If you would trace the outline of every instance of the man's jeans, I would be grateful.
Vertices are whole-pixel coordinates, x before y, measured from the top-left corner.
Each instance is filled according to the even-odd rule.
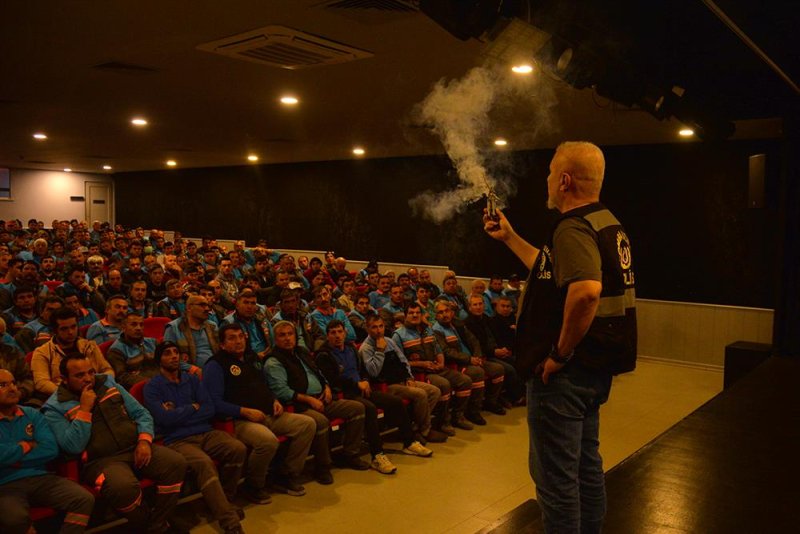
[[[528,379],[527,386],[528,419],[530,436],[529,469],[536,486],[538,503],[542,511],[545,530],[548,534],[560,533],[597,533],[601,531],[606,505],[602,459],[599,453],[599,406],[607,400],[611,385],[611,375],[590,370],[574,362],[566,365],[559,373],[550,375],[548,384],[544,385],[539,376]]]

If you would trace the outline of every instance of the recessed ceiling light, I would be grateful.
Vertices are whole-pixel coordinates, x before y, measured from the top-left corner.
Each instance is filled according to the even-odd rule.
[[[280,102],[285,105],[289,105],[290,106],[295,105],[299,103],[299,99],[293,96],[291,96],[287,95],[280,98]]]
[[[527,64],[522,64],[520,65],[516,65],[512,67],[512,71],[515,73],[520,74],[529,74],[533,71],[533,67],[531,65]]]
[[[352,152],[354,155],[361,156],[365,154],[365,149],[364,149],[361,147],[356,147],[354,148],[353,148]]]
[[[130,123],[136,126],[145,126],[149,123],[148,122],[147,120],[143,118],[137,117],[138,118],[133,118]]]
[[[103,168],[105,170],[112,170],[112,166],[108,165],[104,165]]]
[[[508,143],[505,139],[501,138],[497,138],[494,142],[495,145],[498,146],[506,146]]]
[[[690,137],[694,135],[695,133],[693,129],[688,128],[684,128],[678,131],[679,135],[683,137]]]
[[[66,172],[72,172],[72,169],[70,168],[64,168],[63,171]]]
[[[167,160],[166,163],[167,166],[171,167],[175,167],[177,164],[178,163],[174,160]]]
[[[252,154],[247,156],[247,160],[253,162],[257,162],[259,159],[260,158],[256,155]]]
[[[33,137],[38,140],[45,140],[48,138],[46,134],[39,132],[33,134]]]

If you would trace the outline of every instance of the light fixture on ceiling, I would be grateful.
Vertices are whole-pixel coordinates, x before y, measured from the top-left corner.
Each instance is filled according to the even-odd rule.
[[[506,140],[502,138],[497,138],[496,140],[495,138],[494,144],[499,147],[503,147],[507,146],[508,143],[507,140]]]
[[[299,104],[299,100],[296,96],[286,95],[280,98],[280,102],[284,105],[289,106],[293,106]]]
[[[361,147],[355,147],[354,149],[353,147],[352,153],[357,156],[363,156],[365,153],[365,149]]]
[[[70,168],[64,168],[63,171],[68,173],[72,172],[72,169]]]
[[[39,132],[33,134],[33,138],[34,138],[37,140],[46,140],[48,137],[45,133]]]
[[[686,137],[686,138],[694,136],[695,133],[693,129],[689,128],[683,128],[679,130],[678,134],[682,137]]]
[[[254,154],[251,154],[247,156],[247,160],[251,162],[256,162],[259,160],[259,156],[258,156]]]
[[[519,64],[521,65],[516,65],[512,67],[512,71],[517,74],[529,74],[533,72],[533,66],[528,64]]]
[[[168,160],[167,159],[166,164],[169,167],[173,167],[177,166],[177,162],[174,160]]]
[[[106,170],[112,170],[112,166],[108,165],[103,165],[103,169]]]
[[[149,122],[145,119],[140,117],[136,117],[131,120],[131,124],[135,126],[140,127],[147,126]]]

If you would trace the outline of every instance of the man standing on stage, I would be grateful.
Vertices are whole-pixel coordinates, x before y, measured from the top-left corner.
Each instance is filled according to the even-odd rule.
[[[606,163],[598,146],[585,142],[566,142],[559,146],[550,164],[547,207],[560,212],[549,245],[538,249],[519,236],[502,213],[498,212],[496,219],[484,216],[485,231],[494,238],[506,244],[531,271],[520,305],[515,350],[518,370],[527,383],[530,454],[529,466],[536,486],[546,532],[600,532],[606,508],[604,477],[599,449],[599,406],[608,399],[613,375],[634,370],[636,359],[635,295],[630,243],[624,229],[614,215],[598,201]]]

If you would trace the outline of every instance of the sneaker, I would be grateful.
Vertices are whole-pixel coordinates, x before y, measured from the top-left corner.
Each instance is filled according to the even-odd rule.
[[[464,415],[460,415],[455,419],[454,426],[460,429],[467,430],[473,430],[474,428],[473,424],[466,419]]]
[[[455,428],[450,424],[443,424],[438,430],[448,436],[455,436],[456,434]]]
[[[402,449],[402,452],[406,454],[411,455],[422,457],[429,457],[433,455],[433,451],[424,446],[418,442],[414,441],[408,446]]]
[[[329,468],[331,467],[325,466],[323,467],[318,467],[315,472],[315,478],[318,483],[324,485],[329,485],[333,483],[333,477]]]
[[[393,474],[397,472],[397,467],[391,463],[387,456],[383,453],[377,453],[370,463],[371,468],[383,474]]]
[[[483,409],[492,413],[499,415],[505,415],[506,411],[501,404],[497,402],[491,403],[484,403]]]
[[[265,488],[256,488],[245,483],[242,487],[242,491],[245,498],[250,501],[256,504],[268,504],[271,502],[271,498],[268,492]]]
[[[487,424],[486,420],[478,413],[473,413],[471,414],[466,414],[465,416],[468,421],[477,425],[483,426]]]
[[[449,435],[441,431],[436,431],[438,430],[431,429],[427,436],[427,441],[434,443],[442,443],[447,441]],[[421,445],[426,445],[426,442],[418,440]]]
[[[303,496],[306,492],[304,487],[291,477],[286,475],[277,475],[270,480],[270,486],[274,491],[286,494],[292,496]]]

